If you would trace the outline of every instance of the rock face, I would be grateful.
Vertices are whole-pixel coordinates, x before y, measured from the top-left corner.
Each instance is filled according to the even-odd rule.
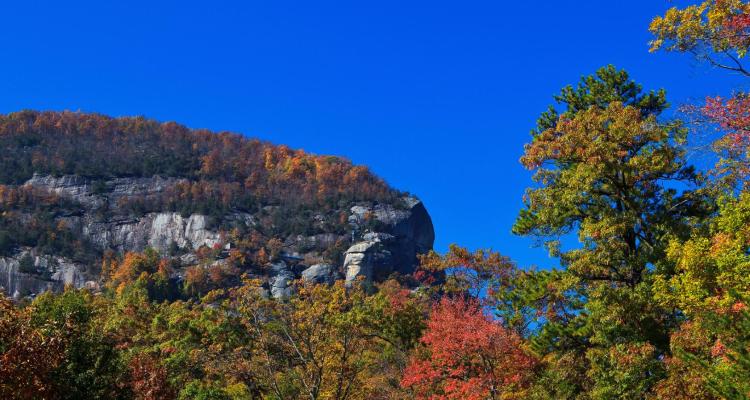
[[[292,285],[295,278],[294,274],[288,267],[284,261],[280,261],[271,265],[271,276],[269,282],[271,296],[277,299],[287,298],[293,293],[294,289]]]
[[[417,255],[431,250],[434,239],[432,222],[423,204],[413,197],[403,197],[392,204],[360,203],[347,205],[342,209],[312,214],[311,218],[317,232],[311,235],[293,233],[278,239],[284,244],[279,258],[263,269],[270,294],[279,299],[293,294],[293,282],[297,279],[317,283],[331,283],[343,276],[349,283],[361,277],[366,280],[381,280],[393,273],[408,274],[415,270]],[[179,252],[178,260],[183,266],[199,262],[192,252],[204,246],[210,248],[231,247],[232,243],[222,226],[237,226],[253,229],[265,223],[262,216],[273,207],[263,207],[259,212],[232,211],[218,218],[199,214],[184,215],[169,211],[152,212],[136,215],[119,210],[123,199],[145,198],[161,193],[184,180],[155,176],[151,178],[120,178],[103,181],[94,181],[75,176],[58,177],[35,175],[24,185],[53,193],[77,203],[81,210],[57,215],[56,219],[100,251],[111,250],[121,253],[154,248],[165,256]],[[33,249],[21,249],[11,257],[0,257],[0,287],[7,294],[19,296],[32,295],[47,290],[58,290],[67,284],[76,286],[95,285],[99,277],[89,271],[98,270],[54,254],[43,255],[34,253]],[[324,230],[341,219],[341,213],[349,217],[342,222],[348,227],[348,232]],[[27,254],[33,258],[34,270],[29,274]],[[341,248],[338,253],[330,253],[332,248]],[[339,259],[329,254],[342,254]],[[27,266],[21,269],[22,258]]]
[[[120,252],[129,251],[141,251],[148,247],[158,250],[164,254],[173,244],[180,248],[197,249],[204,245],[211,247],[220,242],[219,233],[207,228],[207,216],[194,214],[186,218],[177,213],[171,212],[163,213],[150,213],[136,219],[129,219],[115,218],[102,221],[93,220],[88,216],[67,218],[73,226],[80,226],[82,235],[102,249],[113,249]]]
[[[376,273],[382,274],[386,274],[394,270],[393,257],[390,251],[387,250],[380,241],[363,241],[355,244],[348,249],[345,254],[344,268],[346,272],[346,279],[347,283],[351,283],[359,277],[369,281],[374,279]]]
[[[88,284],[84,273],[85,267],[61,257],[45,255],[36,255],[27,249],[20,252],[15,257],[0,257],[0,290],[17,299],[23,296],[36,294],[49,290],[60,290],[66,285],[82,287]],[[95,285],[92,281],[88,285]]]
[[[329,264],[314,264],[301,272],[301,277],[304,282],[316,284],[332,284],[336,280],[337,276],[336,270],[334,266]]]
[[[347,282],[352,282],[360,276],[367,280],[377,280],[382,279],[394,272],[405,274],[412,273],[418,261],[416,255],[430,252],[434,241],[434,232],[431,220],[423,204],[415,198],[408,197],[403,199],[406,207],[400,210],[388,205],[377,205],[371,208],[360,206],[351,207],[350,223],[359,229],[366,224],[368,218],[377,221],[383,232],[373,231],[365,231],[361,236],[362,240],[357,242],[348,249],[345,254],[344,268]]]
[[[93,210],[105,204],[116,206],[121,198],[132,196],[140,196],[144,197],[165,191],[169,187],[179,182],[185,182],[185,180],[155,176],[151,178],[118,178],[103,182],[96,182],[74,175],[67,175],[58,177],[36,174],[25,183],[27,185],[48,190],[76,201]]]
[[[77,176],[67,176],[57,177],[34,175],[25,185],[49,191],[80,203],[85,209],[83,216],[69,216],[64,221],[71,226],[79,227],[82,235],[102,249],[113,249],[119,251],[142,251],[148,246],[164,252],[174,243],[180,248],[190,247],[195,250],[203,245],[212,246],[219,242],[219,232],[208,230],[206,215],[191,215],[186,218],[175,212],[149,213],[139,218],[117,217],[106,219],[97,218],[94,211],[106,207],[117,209],[120,200],[126,197],[137,196],[145,198],[163,191],[181,180],[158,177],[130,179],[120,178],[101,183],[99,189],[92,182]]]
[[[212,247],[220,242],[220,238],[218,233],[207,229],[207,218],[202,215],[191,215],[187,218],[184,218],[180,215],[176,213],[158,213],[153,216],[148,237],[148,244],[149,246],[162,251],[169,248],[173,243],[180,248],[188,248],[196,249],[204,245]]]

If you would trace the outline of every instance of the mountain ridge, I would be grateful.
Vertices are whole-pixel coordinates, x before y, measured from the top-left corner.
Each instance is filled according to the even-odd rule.
[[[278,298],[291,294],[293,280],[305,277],[319,281],[383,279],[394,273],[409,276],[417,264],[416,255],[431,250],[435,235],[429,215],[419,199],[392,188],[366,168],[339,157],[315,155],[231,133],[193,130],[172,122],[161,123],[140,117],[112,118],[98,114],[24,111],[0,116],[0,143],[5,150],[0,157],[0,277],[0,287],[17,298],[68,285],[97,287],[104,282],[100,265],[107,259],[152,248],[175,263],[174,279],[184,287],[192,287],[197,294],[238,282],[243,273],[266,280],[269,293]],[[204,277],[202,282],[190,282],[196,276]]]

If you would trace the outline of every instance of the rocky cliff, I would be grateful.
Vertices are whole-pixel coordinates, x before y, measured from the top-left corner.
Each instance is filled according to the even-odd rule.
[[[76,214],[65,213],[55,216],[56,221],[64,223],[73,233],[84,239],[99,251],[140,252],[151,247],[166,257],[173,257],[184,267],[200,265],[193,252],[202,248],[230,249],[236,246],[225,228],[241,226],[245,231],[260,227],[265,209],[257,213],[235,211],[218,217],[196,214],[182,215],[174,211],[151,212],[136,216],[122,213],[123,200],[146,197],[162,192],[181,180],[156,176],[151,178],[121,178],[98,182],[78,176],[48,176],[36,174],[22,186],[50,192],[73,201],[80,207]],[[383,280],[395,272],[406,276],[415,270],[417,254],[426,253],[432,248],[434,233],[430,217],[423,204],[414,197],[404,196],[395,204],[359,203],[346,206],[346,232],[325,232],[308,235],[293,232],[281,239],[281,248],[276,259],[269,262],[262,275],[267,280],[269,292],[275,297],[289,296],[295,279],[319,283],[330,283],[339,278],[351,282],[359,278],[367,280]],[[40,254],[35,248],[19,248],[15,254],[0,258],[0,289],[15,297],[34,295],[46,290],[61,290],[65,285],[97,287],[100,283],[97,267],[53,254]],[[340,218],[339,210],[314,215],[314,219],[322,227],[328,219]],[[344,244],[342,253],[326,258],[322,256],[329,249]],[[21,266],[30,256],[32,261],[31,268]],[[182,271],[178,269],[176,274],[179,279]],[[211,262],[221,262],[220,256]]]
[[[164,123],[143,118],[112,118],[96,114],[24,111],[0,116],[0,236],[0,289],[17,297],[36,294],[44,290],[58,290],[66,285],[95,287],[102,284],[103,263],[120,262],[126,253],[154,249],[169,263],[173,281],[197,295],[221,286],[237,283],[241,274],[263,280],[269,293],[278,298],[291,294],[294,280],[329,283],[337,279],[381,280],[393,274],[407,275],[414,271],[418,254],[431,250],[434,236],[431,220],[420,200],[392,188],[366,168],[337,157],[315,155],[231,133],[191,129],[172,122]]]

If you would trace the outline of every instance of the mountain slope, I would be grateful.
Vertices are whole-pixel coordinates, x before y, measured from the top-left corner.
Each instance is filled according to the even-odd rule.
[[[59,288],[64,284],[98,286],[103,261],[115,259],[128,252],[139,252],[152,248],[173,261],[175,281],[199,293],[237,282],[241,273],[266,279],[268,291],[278,297],[290,294],[291,281],[300,277],[320,281],[347,278],[381,279],[395,272],[406,274],[413,272],[417,254],[431,250],[434,236],[431,219],[420,201],[394,189],[363,167],[337,157],[318,156],[226,132],[218,133],[140,118],[112,118],[95,114],[23,111],[0,117],[0,212],[0,288],[17,297]]]

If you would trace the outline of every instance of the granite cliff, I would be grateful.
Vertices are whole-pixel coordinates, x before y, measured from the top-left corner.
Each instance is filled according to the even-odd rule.
[[[337,279],[383,280],[395,273],[406,277],[415,270],[417,255],[431,250],[434,234],[430,217],[422,202],[412,196],[396,191],[363,169],[338,158],[314,156],[231,134],[218,134],[140,119],[118,119],[74,113],[25,113],[6,115],[0,121],[0,143],[5,147],[1,159],[6,168],[14,166],[18,169],[0,175],[3,225],[0,229],[0,289],[15,297],[33,296],[45,290],[60,290],[64,285],[100,287],[102,259],[152,249],[175,264],[173,279],[182,282],[188,269],[231,266],[234,275],[245,274],[265,280],[269,293],[277,298],[291,295],[295,279],[328,284]],[[110,150],[111,158],[103,159],[95,150]]]

